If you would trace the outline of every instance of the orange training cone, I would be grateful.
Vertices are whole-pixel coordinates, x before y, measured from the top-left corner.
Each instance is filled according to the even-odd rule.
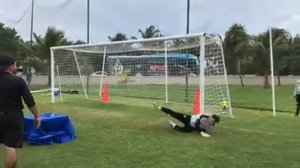
[[[199,115],[200,113],[200,91],[198,86],[195,93],[195,98],[194,102],[193,113],[195,115]]]
[[[104,103],[108,103],[109,101],[109,90],[107,82],[106,84],[105,82],[102,94],[102,99],[100,100]]]

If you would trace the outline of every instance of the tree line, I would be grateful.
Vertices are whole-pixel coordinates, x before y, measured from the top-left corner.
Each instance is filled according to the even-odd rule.
[[[257,75],[264,76],[264,87],[269,89],[270,85],[268,79],[269,74],[270,76],[270,46],[269,29],[257,35],[252,35],[247,33],[245,26],[240,24],[233,24],[225,33],[224,43],[225,61],[228,74],[239,75],[241,82],[242,87],[243,85],[243,74],[253,74]],[[300,65],[299,67],[300,59],[300,35],[298,34],[293,37],[289,31],[285,29],[277,28],[272,28],[272,42],[273,46],[274,68],[274,72],[277,77],[278,83],[280,86],[280,75],[300,75]]]
[[[268,29],[256,35],[248,34],[245,26],[241,24],[236,23],[231,25],[225,33],[223,44],[227,73],[233,75],[238,75],[242,86],[244,86],[243,77],[246,74],[252,74],[264,76],[264,87],[266,88],[270,87],[268,77],[270,74],[270,60],[269,55],[270,51],[269,36]],[[50,70],[50,47],[64,45],[85,44],[83,40],[72,41],[67,38],[62,30],[59,30],[54,27],[49,27],[44,35],[38,35],[34,33],[32,42],[23,40],[14,28],[8,27],[1,23],[0,24],[0,54],[4,54],[14,56],[25,67],[34,67],[38,73],[49,74]],[[300,75],[300,66],[297,65],[300,63],[300,35],[292,36],[288,30],[279,28],[272,28],[272,36],[274,56],[274,64],[275,74],[280,86],[280,75]],[[158,27],[151,25],[143,29],[138,29],[141,38],[147,38],[160,37],[164,36]],[[137,39],[137,37],[132,36],[128,36],[124,33],[118,32],[116,34],[107,37],[109,41],[120,41],[132,39]],[[25,68],[25,73],[28,74],[29,84],[30,82],[30,73],[28,68]],[[50,84],[50,74],[49,76],[48,84]]]

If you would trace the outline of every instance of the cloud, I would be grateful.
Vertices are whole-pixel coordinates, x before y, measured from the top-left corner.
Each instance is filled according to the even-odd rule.
[[[190,17],[190,33],[198,32],[217,33],[223,35],[230,25],[234,23],[240,23],[245,25],[249,33],[254,34],[264,31],[271,26],[277,26],[287,28],[294,34],[300,31],[300,1],[292,0],[285,0],[284,3],[280,0],[200,0],[190,0],[191,4]],[[148,26],[153,25],[157,26],[165,35],[172,35],[185,34],[186,30],[186,0],[90,0],[91,5],[90,18],[90,38],[92,42],[96,42],[107,41],[107,36],[120,32],[127,34],[129,36],[139,36],[138,29],[143,29]],[[38,34],[44,34],[48,26],[54,26],[64,31],[70,40],[86,40],[86,0],[36,0],[34,15],[34,32]],[[17,24],[10,21],[21,17],[25,10],[31,2],[31,0],[0,0],[0,21],[9,26],[14,27],[23,38],[28,40],[30,35],[30,12],[24,16],[23,21]]]
[[[290,30],[290,32],[294,35],[298,33],[300,33],[300,15],[296,14],[298,15],[293,15],[288,19],[279,24],[282,27],[286,29]]]

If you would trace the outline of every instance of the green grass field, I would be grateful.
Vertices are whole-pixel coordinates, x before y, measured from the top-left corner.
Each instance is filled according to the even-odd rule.
[[[168,116],[151,107],[133,106],[118,104],[104,104],[91,100],[71,99],[62,103],[50,104],[48,95],[36,95],[36,99],[41,110],[45,112],[55,112],[69,114],[76,128],[77,139],[72,142],[47,146],[32,146],[26,145],[20,152],[21,158],[19,162],[19,168],[97,168],[127,167],[132,168],[180,168],[184,167],[195,168],[203,167],[208,168],[242,168],[246,167],[253,168],[295,168],[300,167],[300,132],[299,128],[300,118],[292,117],[292,113],[295,105],[292,97],[293,87],[289,86],[280,87],[277,91],[278,98],[277,102],[280,109],[285,112],[278,112],[276,118],[272,117],[271,111],[262,111],[250,109],[260,109],[271,108],[271,91],[252,86],[241,88],[237,86],[231,86],[231,94],[234,107],[234,118],[222,118],[221,124],[217,125],[216,133],[210,138],[204,138],[196,133],[179,133],[170,128],[167,122]],[[4,154],[0,153],[1,158]]]

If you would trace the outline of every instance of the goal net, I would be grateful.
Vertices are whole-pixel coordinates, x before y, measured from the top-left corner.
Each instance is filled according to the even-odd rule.
[[[110,102],[145,106],[152,105],[153,101],[170,106],[178,110],[191,111],[197,102],[200,107],[201,113],[219,113],[223,112],[227,114],[232,115],[229,92],[224,60],[222,44],[221,40],[217,37],[199,34],[188,35],[172,37],[164,37],[158,38],[107,43],[51,47],[52,96],[52,101],[62,101],[71,98],[84,98],[89,99],[102,100],[104,95],[109,97]]]

